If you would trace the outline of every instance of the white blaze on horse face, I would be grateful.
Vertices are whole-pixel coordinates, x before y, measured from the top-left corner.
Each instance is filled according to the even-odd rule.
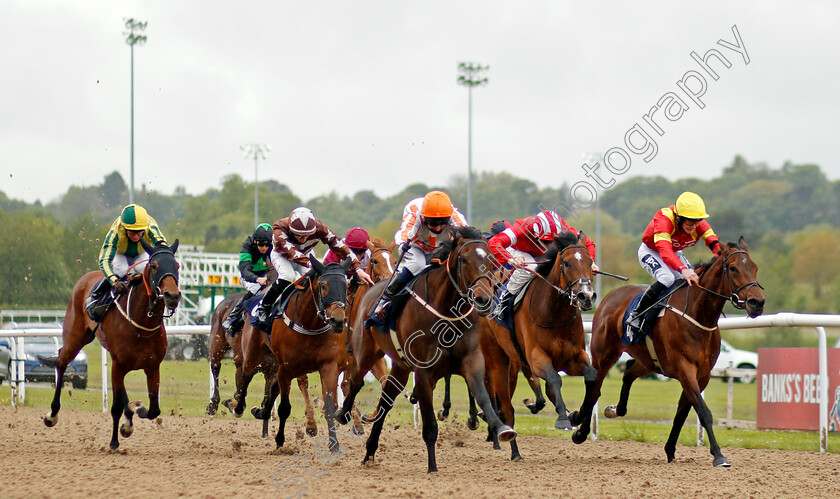
[[[487,253],[481,248],[476,248],[476,253],[483,259],[485,259],[487,257]]]
[[[391,261],[390,253],[389,252],[386,256],[385,260],[388,268],[388,270],[392,275],[394,272],[394,270],[392,266]]]
[[[576,251],[574,255],[574,256],[578,261],[582,261],[582,256],[579,251]]]

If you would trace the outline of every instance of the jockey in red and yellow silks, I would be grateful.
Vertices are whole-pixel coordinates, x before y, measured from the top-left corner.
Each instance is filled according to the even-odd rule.
[[[699,284],[699,278],[683,254],[682,249],[694,246],[701,238],[717,257],[720,252],[720,241],[706,220],[709,216],[705,209],[705,204],[698,194],[691,192],[684,192],[678,198],[675,205],[658,210],[644,232],[641,244],[638,251],[638,259],[643,268],[657,280],[648,288],[628,323],[632,328],[640,329],[643,315],[655,302],[661,293],[679,279],[685,279],[689,285]]]

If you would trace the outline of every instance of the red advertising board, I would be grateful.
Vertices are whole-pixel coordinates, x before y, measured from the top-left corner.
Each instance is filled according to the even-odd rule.
[[[820,386],[818,352],[818,348],[759,348],[757,423],[758,428],[773,429],[819,430],[819,420]],[[829,348],[827,357],[828,363],[828,397],[829,431],[840,431],[840,349]]]

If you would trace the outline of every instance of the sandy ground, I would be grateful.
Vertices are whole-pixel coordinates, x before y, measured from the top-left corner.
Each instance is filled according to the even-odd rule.
[[[568,438],[522,437],[518,439],[525,461],[510,463],[508,446],[503,444],[503,451],[493,451],[484,440],[483,431],[471,432],[457,421],[442,426],[437,447],[439,473],[426,474],[426,451],[418,429],[385,427],[375,466],[359,466],[364,454],[364,436],[354,441],[347,436],[340,436],[343,453],[338,457],[325,452],[324,425],[316,438],[305,437],[302,423],[291,423],[283,452],[275,451],[273,438],[260,439],[260,423],[247,416],[241,420],[163,416],[156,421],[136,420],[134,436],[122,440],[118,452],[109,451],[111,415],[62,410],[57,427],[47,429],[41,421],[45,409],[0,407],[0,497],[164,496],[215,497],[227,495],[290,497],[305,490],[307,496],[367,497],[438,497],[446,495],[485,497],[521,496],[604,497],[840,497],[840,454],[737,449],[723,449],[733,466],[728,469],[713,469],[707,448],[678,447],[675,463],[667,464],[662,445],[630,442],[588,441],[579,447]]]

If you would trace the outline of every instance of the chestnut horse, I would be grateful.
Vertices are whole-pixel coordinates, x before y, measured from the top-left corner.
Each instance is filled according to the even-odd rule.
[[[577,236],[571,232],[563,232],[555,238],[543,257],[544,261],[535,271],[536,275],[525,291],[521,302],[514,314],[515,335],[488,317],[482,320],[485,326],[481,344],[488,361],[491,390],[500,405],[500,417],[507,425],[514,426],[514,413],[511,401],[521,368],[546,381],[547,391],[558,415],[554,428],[571,431],[572,427],[561,393],[562,379],[558,372],[562,370],[573,376],[583,376],[587,395],[594,389],[596,373],[586,352],[586,344],[581,312],[592,308],[595,296],[591,283],[593,262],[587,249],[581,242],[585,236],[580,232]],[[511,460],[522,460],[515,438],[511,442]]]
[[[211,317],[210,348],[209,361],[214,390],[206,410],[207,415],[215,415],[220,401],[218,380],[222,359],[228,351],[233,350],[234,362],[238,374],[244,360],[242,330],[238,335],[232,337],[224,331],[221,325],[235,304],[246,293],[236,293],[225,298],[215,309]],[[254,372],[261,372],[265,379],[265,394],[261,406],[265,406],[271,397],[271,384],[275,379],[277,366],[274,355],[267,346],[261,350],[258,345],[252,350],[262,354],[262,358],[256,365]],[[297,381],[307,405],[307,433],[314,436],[316,428],[314,415],[308,393],[308,379],[303,375]],[[237,404],[233,403],[233,399],[228,399],[223,402],[235,417],[240,417],[245,408],[244,399],[238,413],[236,410]],[[268,419],[263,419],[262,438],[266,438],[268,434]],[[259,335],[248,334],[247,342],[255,337],[259,339]]]
[[[737,308],[746,310],[750,318],[762,314],[765,300],[760,286],[756,280],[757,265],[751,260],[745,240],[742,236],[737,244],[721,245],[721,255],[697,270],[701,286],[683,286],[669,296],[665,305],[665,312],[654,326],[651,339],[628,347],[621,344],[622,322],[627,307],[632,298],[644,290],[639,286],[623,286],[612,291],[606,296],[596,312],[593,321],[591,345],[593,365],[597,371],[597,380],[588,402],[590,409],[597,402],[604,377],[624,350],[632,356],[623,375],[619,404],[605,408],[605,417],[624,416],[627,412],[628,395],[632,384],[637,378],[657,372],[679,380],[682,390],[670,434],[665,447],[668,462],[673,461],[679,434],[691,408],[695,410],[702,426],[708,434],[714,467],[729,467],[730,463],[722,454],[713,432],[713,417],[701,395],[710,380],[710,373],[720,352],[720,330],[716,324],[728,300]],[[573,440],[582,444],[590,430],[590,418],[583,418]]]
[[[336,418],[342,425],[349,422],[355,398],[363,386],[364,376],[376,360],[387,354],[393,361],[390,374],[384,382],[374,422],[366,446],[365,463],[374,459],[385,417],[413,371],[415,375],[414,395],[419,401],[423,425],[422,435],[427,448],[428,472],[437,472],[435,450],[438,428],[433,405],[433,391],[438,380],[448,374],[458,374],[464,377],[492,430],[502,442],[512,439],[517,433],[500,421],[492,407],[484,383],[484,360],[478,345],[478,314],[489,314],[493,308],[492,264],[489,249],[480,232],[473,227],[461,227],[454,230],[453,238],[445,243],[432,255],[435,265],[407,287],[411,297],[396,319],[396,330],[385,331],[365,326],[365,321],[387,283],[380,281],[367,293],[354,317],[352,344],[355,360],[350,379],[350,392]]]
[[[132,418],[135,411],[138,417],[153,420],[160,415],[158,395],[160,382],[159,366],[167,351],[167,340],[163,320],[177,308],[181,295],[178,285],[179,265],[174,256],[178,246],[178,240],[170,247],[162,243],[154,247],[141,238],[141,245],[150,256],[142,277],[142,287],[138,289],[140,283],[135,280],[127,293],[116,300],[116,309],[108,310],[99,324],[92,321],[84,311],[84,303],[91,290],[103,276],[102,272],[94,271],[83,275],[74,286],[63,323],[63,345],[55,362],[57,379],[63,379],[65,369],[83,347],[96,337],[104,348],[109,351],[112,361],[111,377],[113,400],[111,411],[113,426],[110,448],[115,451],[119,446],[117,430],[121,415],[125,415],[126,420],[120,428],[120,434],[127,439],[133,432]],[[129,403],[124,383],[127,372],[143,369],[146,375],[149,398],[148,411],[139,401]],[[50,413],[43,418],[47,427],[56,425],[59,410],[62,384],[57,383]],[[164,316],[167,309],[171,312]]]

